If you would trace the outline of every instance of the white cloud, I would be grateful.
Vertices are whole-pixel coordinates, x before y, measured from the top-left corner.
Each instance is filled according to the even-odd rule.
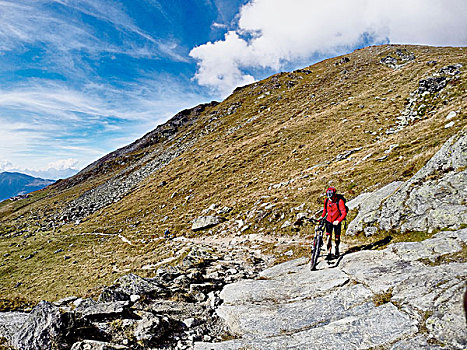
[[[82,166],[79,166],[79,161],[72,159],[65,159],[49,163],[47,168],[39,169],[30,169],[22,168],[6,160],[0,160],[0,172],[17,172],[25,174],[36,177],[47,179],[57,179],[70,177],[78,172]]]
[[[231,88],[235,86],[250,83],[254,81],[254,77],[250,75],[242,73],[240,67],[249,60],[250,54],[247,42],[242,39],[235,32],[231,31],[225,35],[225,40],[206,44],[193,49],[190,55],[201,61],[195,78],[200,85],[218,87],[223,95],[231,91]]]
[[[14,169],[15,167],[10,161],[4,160],[0,160],[0,172],[9,171],[10,169]]]
[[[167,77],[159,76],[152,79],[141,79],[136,83],[129,83],[118,89],[108,85],[89,83],[81,90],[76,90],[57,82],[43,81],[40,85],[32,84],[0,91],[0,154],[3,159],[13,162],[18,169],[48,169],[47,164],[62,159],[79,159],[79,167],[84,166],[106,154],[133,141],[165,121],[181,109],[193,106],[203,97],[189,90],[179,82]]]
[[[169,57],[172,61],[187,62],[187,59],[178,53],[179,48],[175,40],[167,39],[157,39],[137,26],[131,18],[114,2],[98,0],[38,0],[34,1],[24,0],[0,0],[0,48],[0,52],[12,50],[25,43],[44,43],[54,58],[54,62],[60,62],[60,64],[71,63],[70,68],[79,69],[73,65],[74,56],[71,54],[76,50],[83,50],[95,56],[104,53],[124,54],[136,58],[148,58]],[[112,43],[99,38],[100,32],[79,18],[83,16],[71,16],[69,12],[74,13],[78,12],[86,16],[90,16],[101,22],[111,26],[119,35],[121,43]],[[57,4],[70,11],[52,11],[51,3]],[[141,44],[136,45],[134,37],[140,39]]]
[[[223,24],[215,22],[210,26],[213,28],[217,28],[224,29],[229,27],[225,24]]]
[[[280,69],[284,64],[309,58],[316,54],[333,55],[345,52],[363,43],[363,37],[370,38],[369,44],[387,40],[393,43],[463,46],[467,44],[467,34],[465,23],[465,13],[467,13],[467,2],[463,0],[406,0],[383,1],[355,0],[314,1],[308,0],[252,0],[241,8],[237,30],[228,32],[223,40],[198,46],[191,51],[189,55],[198,60],[198,70],[195,77],[199,84],[217,89],[224,95],[232,91],[235,86],[242,85],[253,80],[248,70],[260,68]]]
[[[48,164],[48,169],[50,169],[50,168],[59,170],[72,169],[78,170],[79,161],[77,159],[69,158],[68,159],[64,159],[55,161]]]

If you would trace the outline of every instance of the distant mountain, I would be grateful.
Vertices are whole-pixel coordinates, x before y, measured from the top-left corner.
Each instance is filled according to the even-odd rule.
[[[2,172],[0,175],[0,201],[16,196],[32,192],[43,188],[55,182],[56,181],[52,180],[37,178],[25,174],[14,172]]]

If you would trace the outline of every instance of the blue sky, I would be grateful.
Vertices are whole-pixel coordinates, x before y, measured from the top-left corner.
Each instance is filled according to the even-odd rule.
[[[131,142],[165,121],[182,109],[215,99],[222,100],[237,86],[253,82],[276,72],[306,66],[325,58],[350,52],[357,48],[373,44],[394,43],[465,46],[467,42],[465,19],[467,2],[463,0],[419,0],[403,1],[337,0],[325,2],[309,0],[21,0],[0,0],[0,171],[19,171],[50,178],[68,176],[109,152]]]

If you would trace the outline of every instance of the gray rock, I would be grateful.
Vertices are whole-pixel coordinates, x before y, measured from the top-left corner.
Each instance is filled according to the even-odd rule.
[[[160,317],[156,316],[149,312],[140,311],[136,313],[142,318],[137,323],[136,328],[134,332],[134,336],[139,344],[144,346],[148,346],[153,343],[160,338],[166,333],[167,329],[167,322],[164,322]]]
[[[364,232],[367,236],[373,234],[379,230],[398,230],[402,232],[411,231],[431,231],[435,229],[457,229],[467,222],[467,206],[464,200],[467,196],[467,172],[465,168],[467,164],[467,133],[463,131],[448,140],[424,167],[405,183],[397,182],[392,183],[371,194],[365,193],[348,202],[349,209],[358,209],[358,214],[350,224],[346,232],[349,236]]]
[[[427,337],[424,335],[419,335],[415,337],[410,337],[397,342],[389,349],[392,350],[404,350],[425,349],[438,350],[443,349],[447,349],[445,348],[437,345],[429,344],[428,341]]]
[[[57,301],[53,302],[53,306],[54,305],[58,307],[67,305],[74,302],[74,301],[78,299],[78,297],[72,296],[68,296],[70,297],[66,297]]]
[[[96,302],[92,299],[88,298],[82,299],[84,298],[78,298],[72,302],[73,304],[76,308],[81,307],[83,308],[87,306],[94,305]]]
[[[428,77],[430,78],[420,80],[419,83],[418,93],[421,94],[425,92],[434,93],[439,91],[444,88],[447,84],[447,81],[445,77]]]
[[[395,192],[404,182],[399,181],[391,183],[372,193],[363,193],[354,199],[348,202],[347,204],[350,210],[358,210],[357,216],[350,222],[346,231],[346,234],[350,235],[354,235],[365,230],[368,226],[374,225],[377,221],[379,217],[380,206],[383,200]],[[370,236],[368,229],[367,229],[366,235]]]
[[[306,263],[306,259],[299,259],[294,261],[295,265],[281,265],[264,271],[260,276],[269,279],[251,280],[243,280],[226,286],[219,295],[224,302],[223,306],[257,303],[266,300],[278,302],[291,300],[297,298],[304,298],[309,297],[318,292],[321,293],[331,290],[348,282],[348,275],[337,269],[333,269],[323,270],[318,273],[314,273],[310,271]],[[284,270],[288,267],[291,270]],[[277,272],[279,275],[272,275]]]
[[[73,345],[70,350],[120,350],[129,349],[128,347],[121,345],[113,344],[105,342],[92,340],[85,340],[78,342],[73,344]]]
[[[224,320],[232,333],[239,336],[252,337],[268,337],[286,333],[293,333],[297,330],[317,327],[322,325],[324,319],[326,323],[334,322],[346,317],[358,317],[366,314],[375,307],[371,301],[372,293],[365,287],[361,285],[356,285],[351,288],[338,288],[333,292],[327,293],[322,296],[316,296],[310,299],[299,299],[286,302],[266,299],[249,304],[222,305],[217,311],[218,315]]]
[[[429,317],[426,321],[426,326],[429,332],[439,341],[444,344],[450,344],[453,348],[460,349],[467,349],[467,331],[465,323],[465,317],[463,313],[462,300],[463,294],[465,291],[465,284],[466,276],[464,273],[464,280],[459,282],[455,285],[441,293],[440,294],[434,305],[435,309],[432,316]],[[466,270],[466,264],[464,264],[463,269]]]
[[[13,347],[17,348],[18,350],[41,349],[59,349],[62,341],[62,330],[64,326],[59,308],[46,301],[41,301],[31,312],[22,326],[14,336],[11,342]]]
[[[14,336],[19,330],[23,325],[29,317],[29,313],[21,312],[0,312],[0,338],[2,337],[6,338],[8,342],[12,342]]]
[[[226,221],[226,219],[222,217],[218,216],[203,216],[196,219],[195,219],[192,225],[192,230],[195,231],[203,230],[217,225],[225,221]]]
[[[315,272],[309,271],[304,258],[291,261],[275,266],[262,272],[259,280],[244,280],[225,286],[220,295],[224,302],[216,311],[228,328],[238,339],[212,344],[204,342],[195,343],[195,350],[212,349],[353,349],[382,348],[387,349],[440,348],[425,341],[431,338],[450,349],[465,349],[467,336],[461,301],[467,278],[467,263],[458,262],[442,264],[438,263],[442,257],[456,256],[463,251],[467,240],[467,228],[457,231],[441,232],[426,241],[392,244],[380,251],[363,251],[344,255],[339,265],[334,268],[324,268]]]
[[[383,203],[378,220],[379,227],[384,230],[399,229],[403,232],[410,230],[424,231],[445,228],[458,229],[462,223],[467,223],[467,207],[464,201],[467,196],[467,170],[459,171],[467,166],[467,132],[460,132],[459,134],[450,138],[427,164]]]
[[[404,242],[392,244],[388,250],[389,250],[398,255],[402,260],[413,260],[427,259],[434,262],[439,257],[443,255],[456,253],[462,251],[462,245],[465,244],[465,240],[467,235],[467,228],[457,231],[447,231],[439,233],[430,239],[420,242]]]
[[[168,295],[168,290],[162,285],[155,280],[151,279],[145,279],[134,274],[129,274],[124,276],[123,276],[116,280],[113,285],[104,289],[99,297],[99,302],[120,301],[130,300],[131,295],[144,295],[153,298]]]
[[[378,294],[387,293],[391,288],[405,280],[410,276],[421,272],[424,268],[423,264],[416,262],[402,260],[395,254],[389,251],[386,250],[382,251],[363,251],[353,254],[351,259],[343,259],[342,264],[342,270],[349,275],[351,275],[354,280],[367,286],[373,293]]]
[[[457,63],[459,64],[449,65],[444,67],[440,69],[439,73],[445,75],[452,75],[450,76],[456,75],[461,73],[460,69],[463,67],[462,64],[461,64]]]
[[[95,320],[113,318],[121,316],[128,312],[129,306],[129,301],[116,301],[114,302],[106,302],[96,303],[92,305],[81,306],[75,309],[74,312],[79,317],[91,320]]]
[[[218,343],[195,343],[195,350],[214,350],[267,349],[298,349],[302,350],[315,349],[359,349],[372,348],[389,344],[401,338],[414,334],[416,330],[415,324],[408,316],[403,314],[393,304],[389,303],[379,307],[374,307],[362,317],[350,316],[322,326],[301,331],[291,334],[279,335],[272,337],[263,337],[247,338]]]
[[[386,56],[380,60],[381,63],[391,68],[396,68],[398,63],[397,59],[393,57],[390,56]]]
[[[362,147],[358,147],[358,148],[353,149],[345,151],[345,152],[340,154],[336,156],[335,161],[339,161],[343,160],[347,158],[354,153],[359,151],[363,148]]]

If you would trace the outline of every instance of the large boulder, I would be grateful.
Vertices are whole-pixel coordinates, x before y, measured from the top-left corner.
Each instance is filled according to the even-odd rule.
[[[160,338],[164,336],[168,329],[168,322],[161,317],[155,315],[149,312],[139,311],[138,314],[142,319],[138,321],[134,332],[134,336],[138,344],[144,347],[155,344]]]
[[[362,232],[369,236],[381,230],[395,230],[403,232],[412,231],[432,231],[438,229],[458,229],[467,223],[467,206],[465,200],[467,196],[467,134],[465,130],[450,138],[423,168],[405,183],[399,182],[392,183],[371,194],[365,193],[348,203],[349,207],[358,210],[358,214],[348,227],[347,234],[353,235]]]
[[[165,296],[168,294],[168,289],[153,279],[146,279],[134,274],[129,274],[124,276],[123,276],[116,280],[113,285],[104,289],[99,297],[99,302],[122,301],[127,301],[133,295],[147,296],[154,299],[158,297]]]
[[[14,335],[18,332],[29,317],[29,313],[21,312],[0,312],[0,338],[5,338],[10,343],[13,339]]]
[[[380,210],[381,204],[384,200],[396,191],[403,183],[402,181],[397,181],[391,183],[372,193],[363,193],[354,199],[348,202],[348,206],[350,210],[357,210],[358,212],[357,216],[350,222],[346,231],[346,234],[350,235],[354,235],[359,232],[364,232],[366,236],[371,236],[376,230],[370,225],[377,221]]]
[[[465,200],[467,196],[467,145],[467,131],[462,131],[458,134],[450,138],[427,164],[383,203],[378,221],[379,227],[384,230],[399,229],[403,232],[411,230],[416,231],[427,231],[446,228],[457,229],[463,224],[467,224],[467,206]]]
[[[218,216],[201,216],[194,220],[192,225],[192,229],[193,231],[197,231],[207,229],[217,225],[225,221],[226,219],[222,217]]]
[[[64,325],[59,308],[46,301],[41,301],[31,312],[22,326],[14,336],[11,342],[12,346],[19,350],[42,349],[61,349],[66,347],[66,344],[63,344],[63,332]]]

